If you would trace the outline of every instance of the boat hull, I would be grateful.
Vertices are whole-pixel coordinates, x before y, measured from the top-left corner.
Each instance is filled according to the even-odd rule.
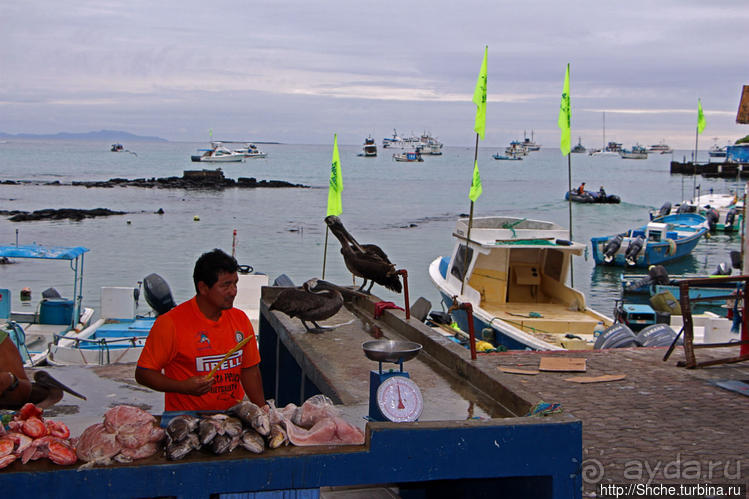
[[[694,235],[674,240],[655,242],[647,242],[634,261],[634,266],[626,262],[625,251],[632,238],[628,236],[624,238],[620,249],[609,263],[605,261],[603,250],[606,244],[613,236],[595,237],[591,239],[593,255],[596,265],[635,267],[648,267],[652,265],[665,264],[688,256],[699,242],[706,229],[702,228],[695,232]]]

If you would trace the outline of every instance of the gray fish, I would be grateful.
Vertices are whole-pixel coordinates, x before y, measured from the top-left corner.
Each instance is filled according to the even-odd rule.
[[[232,437],[227,434],[221,435],[216,435],[213,439],[211,443],[211,451],[217,455],[226,454],[232,451],[239,444],[240,440],[239,436]]]
[[[171,441],[167,444],[166,451],[166,457],[170,460],[178,460],[183,458],[193,450],[200,448],[200,443],[197,435],[193,433],[189,433],[187,437],[181,441]]]
[[[251,452],[258,454],[263,453],[265,445],[263,437],[256,431],[252,429],[246,429],[241,436],[240,445],[245,449]]]
[[[166,430],[172,440],[178,442],[184,440],[191,433],[197,430],[199,423],[199,418],[188,415],[180,415],[173,418],[169,423]]]
[[[242,434],[243,429],[242,422],[240,419],[233,417],[227,417],[223,422],[223,429],[224,433],[232,437],[238,436]]]
[[[199,425],[199,440],[202,445],[210,444],[212,440],[216,437],[220,428],[220,424],[216,420],[209,418],[201,418]]]
[[[267,436],[270,432],[270,419],[269,414],[264,411],[255,404],[249,401],[242,401],[226,411],[230,413],[234,414],[244,422],[250,426],[263,436]]]
[[[268,444],[269,448],[274,449],[279,447],[282,445],[288,445],[288,437],[286,432],[283,427],[279,424],[272,424],[270,428],[270,433],[268,437]]]

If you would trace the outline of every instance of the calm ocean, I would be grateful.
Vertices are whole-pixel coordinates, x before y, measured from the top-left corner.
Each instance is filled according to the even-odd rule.
[[[73,221],[10,222],[4,216],[0,222],[0,245],[22,244],[81,245],[92,250],[85,255],[84,303],[98,310],[100,286],[132,286],[154,271],[167,280],[178,303],[192,296],[192,264],[201,253],[217,246],[231,253],[233,229],[238,233],[236,255],[239,261],[269,275],[271,281],[284,272],[296,283],[321,275],[331,145],[259,145],[269,157],[222,165],[225,176],[283,180],[308,185],[310,189],[228,189],[221,191],[193,191],[134,187],[98,188],[34,185],[0,185],[0,209],[29,211],[47,208],[104,208],[127,211],[128,215]],[[468,194],[474,157],[471,147],[445,147],[443,156],[426,156],[423,163],[396,163],[378,144],[380,156],[373,158],[356,157],[362,146],[340,146],[344,183],[342,220],[359,242],[379,244],[397,266],[408,270],[411,301],[423,296],[439,309],[439,295],[427,276],[429,262],[450,252],[454,243],[451,236],[457,216],[469,212]],[[0,180],[52,181],[96,180],[181,176],[184,170],[206,166],[189,160],[202,143],[131,143],[124,146],[137,154],[111,153],[107,142],[11,141],[0,144]],[[621,205],[573,205],[573,239],[589,244],[591,236],[610,235],[647,222],[648,210],[692,196],[694,178],[668,174],[671,155],[651,155],[646,161],[572,155],[572,186],[584,181],[593,191],[603,184],[608,193],[621,196]],[[475,205],[475,216],[506,215],[553,221],[568,227],[568,206],[563,197],[568,185],[567,161],[556,147],[548,146],[520,161],[495,161],[491,156],[498,149],[480,148],[478,157],[484,192]],[[30,286],[36,304],[44,288],[55,287],[65,296],[72,297],[72,273],[65,263],[18,259],[16,264],[0,266],[0,288],[11,289],[14,309],[21,308],[19,290]],[[591,255],[574,260],[574,285],[586,294],[589,305],[608,315],[620,293],[618,268],[596,268]],[[716,235],[699,243],[693,255],[669,267],[670,274],[712,271],[741,245],[739,236]],[[338,241],[330,237],[325,278],[340,284],[352,283],[340,256]],[[726,192],[744,188],[734,181],[695,178],[702,191]],[[402,305],[402,298],[375,285],[374,294]],[[689,157],[689,151],[676,151],[675,158]],[[149,306],[141,299],[139,312],[146,312]]]

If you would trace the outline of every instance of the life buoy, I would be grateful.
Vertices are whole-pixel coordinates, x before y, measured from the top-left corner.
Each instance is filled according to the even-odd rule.
[[[676,242],[672,239],[669,238],[665,240],[668,242],[669,246],[667,253],[668,256],[674,255],[676,252],[677,247]]]

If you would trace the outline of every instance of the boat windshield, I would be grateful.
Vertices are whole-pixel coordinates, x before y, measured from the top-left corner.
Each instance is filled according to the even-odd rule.
[[[451,270],[451,274],[458,278],[458,279],[463,280],[467,269],[466,259],[469,263],[472,258],[473,249],[469,248],[465,245],[461,244],[459,247],[455,256]],[[467,250],[467,260],[466,257],[466,248]]]

